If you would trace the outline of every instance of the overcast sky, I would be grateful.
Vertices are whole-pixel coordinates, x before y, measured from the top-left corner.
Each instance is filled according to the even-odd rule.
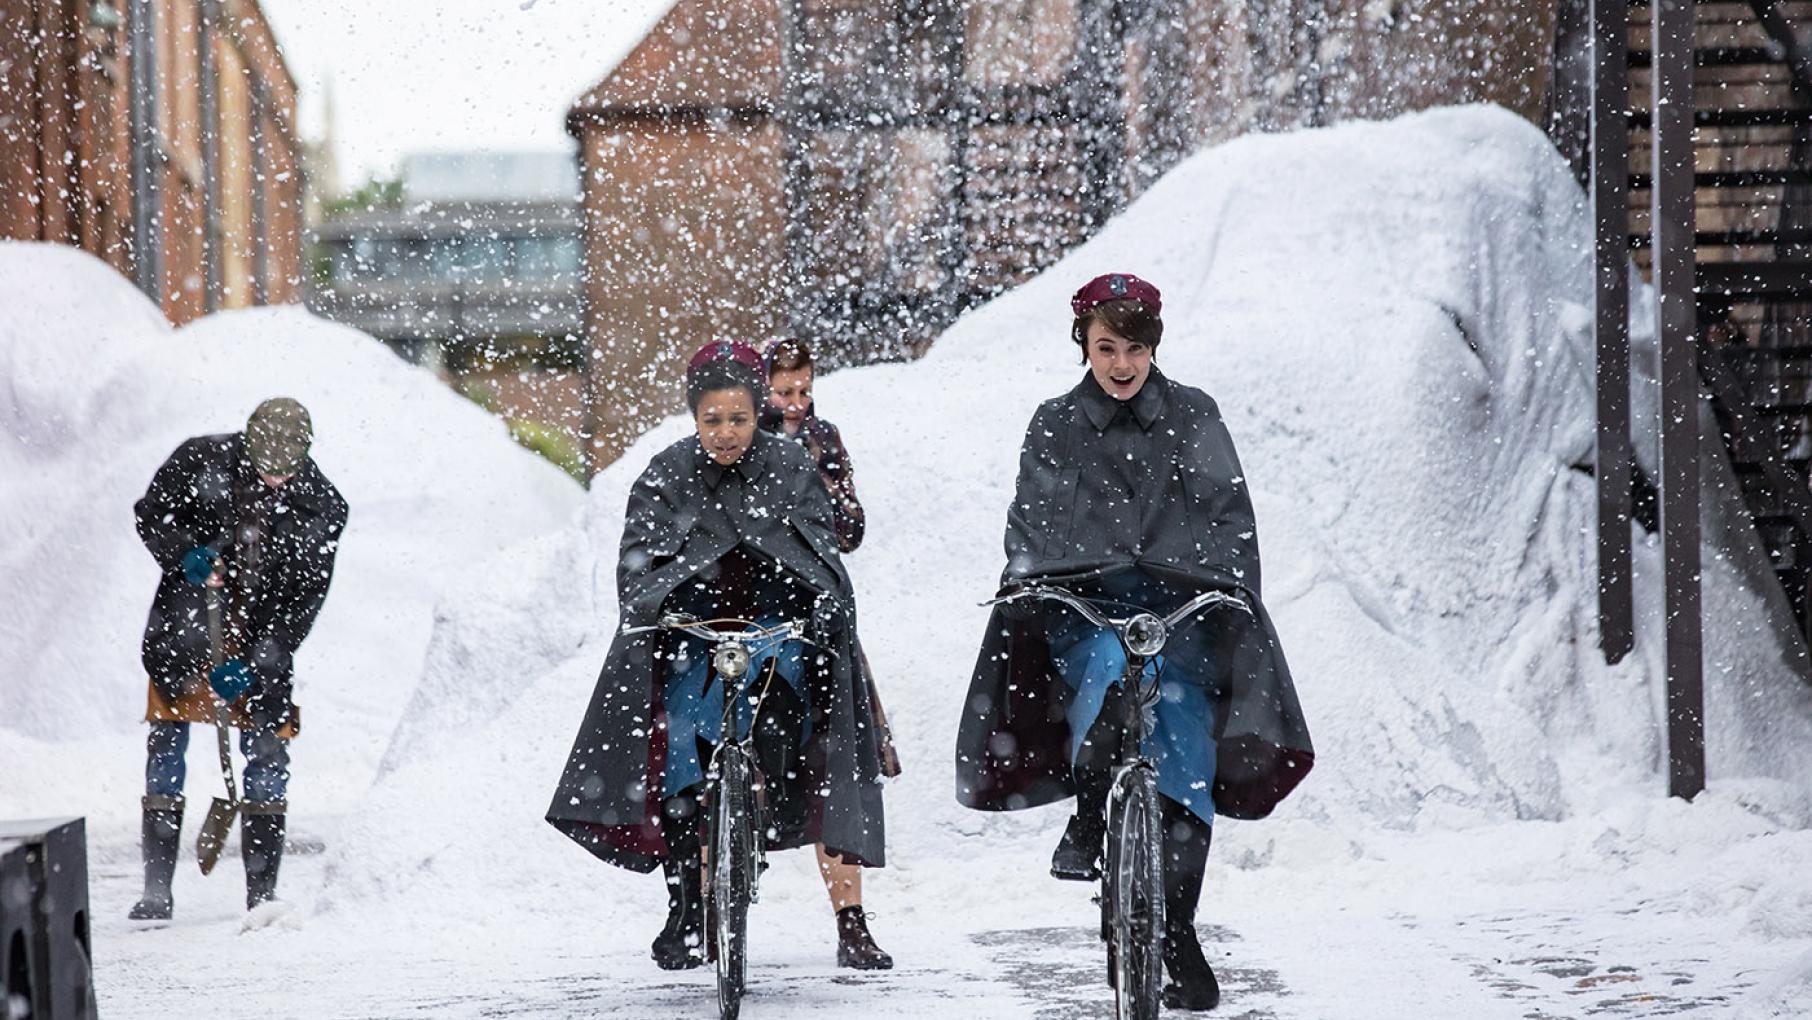
[[[405,3],[394,0],[261,0],[302,92],[301,113],[303,134],[316,139],[323,132],[323,103],[330,81],[336,108],[336,146],[343,183],[351,188],[375,173],[391,173],[404,153],[469,149],[571,151],[563,120],[570,102],[618,63],[670,5],[673,0],[437,0]]]

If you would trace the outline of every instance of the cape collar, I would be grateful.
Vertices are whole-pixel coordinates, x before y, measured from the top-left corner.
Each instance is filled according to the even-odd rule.
[[[1077,400],[1091,424],[1097,432],[1105,432],[1123,406],[1127,408],[1142,429],[1149,430],[1162,412],[1165,404],[1167,381],[1155,363],[1151,368],[1145,383],[1132,399],[1122,402],[1108,395],[1095,379],[1092,372],[1087,373],[1075,389]]]
[[[718,464],[705,450],[702,442],[695,442],[693,446],[697,468],[707,487],[713,490],[717,489],[728,472],[733,470],[741,476],[745,482],[752,482],[759,478],[765,462],[769,435],[757,427],[748,450],[732,465],[726,466]]]

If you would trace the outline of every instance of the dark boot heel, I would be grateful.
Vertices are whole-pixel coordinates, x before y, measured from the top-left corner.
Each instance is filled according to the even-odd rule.
[[[877,946],[866,924],[866,918],[860,905],[843,908],[837,914],[838,937],[837,966],[860,970],[887,970],[893,967],[892,957]]]
[[[1218,981],[1203,953],[1193,926],[1179,928],[1167,926],[1164,954],[1164,962],[1171,979],[1164,989],[1164,1002],[1167,1008],[1188,1011],[1204,1011],[1216,1008],[1220,1000]]]

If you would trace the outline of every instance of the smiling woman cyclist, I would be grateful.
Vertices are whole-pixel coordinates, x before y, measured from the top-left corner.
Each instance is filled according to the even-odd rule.
[[[1079,595],[1165,615],[1204,591],[1221,590],[1245,601],[1253,611],[1194,618],[1152,663],[1159,693],[1151,735],[1141,750],[1157,767],[1163,817],[1166,1001],[1172,1009],[1211,1010],[1219,1000],[1218,985],[1193,929],[1214,817],[1262,818],[1306,775],[1314,757],[1281,646],[1261,603],[1256,527],[1243,471],[1215,401],[1201,390],[1169,380],[1154,362],[1163,331],[1158,288],[1128,273],[1094,278],[1072,297],[1072,336],[1088,369],[1074,389],[1039,406],[1026,433],[1014,500],[1007,514],[1005,587],[1036,580],[1060,584]],[[1125,650],[1114,633],[1046,603],[997,606],[977,661],[956,748],[957,796],[965,805],[984,810],[1022,809],[1076,796],[1076,811],[1052,859],[1051,872],[1061,880],[1098,878],[1104,842],[1106,802],[1120,748]]]
[[[708,651],[699,640],[646,630],[668,612],[702,619],[736,618],[764,625],[806,620],[811,650],[794,639],[756,654],[749,676],[765,676],[757,708],[736,724],[753,735],[756,764],[765,777],[766,846],[771,850],[818,845],[821,853],[849,866],[878,867],[884,863],[880,746],[854,652],[854,597],[836,545],[830,499],[805,448],[757,429],[757,415],[768,393],[760,356],[744,344],[718,342],[700,349],[686,373],[686,394],[697,432],[656,454],[630,491],[618,561],[617,586],[621,621],[547,814],[550,823],[604,861],[637,871],[664,870],[668,891],[668,918],[650,953],[665,970],[695,967],[704,962],[700,792],[723,719],[724,683],[713,675]],[[863,926],[859,907],[838,928]]]

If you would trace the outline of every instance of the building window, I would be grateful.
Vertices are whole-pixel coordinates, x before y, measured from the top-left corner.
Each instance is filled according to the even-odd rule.
[[[549,281],[578,274],[579,269],[580,249],[578,237],[562,237],[517,238],[514,243],[517,275],[523,280]]]

